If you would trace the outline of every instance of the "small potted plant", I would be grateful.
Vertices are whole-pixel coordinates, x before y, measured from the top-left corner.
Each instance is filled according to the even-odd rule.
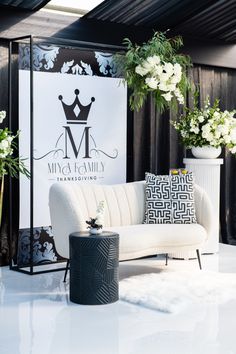
[[[221,153],[222,147],[228,148],[231,153],[236,154],[236,120],[234,117],[236,110],[230,111],[221,111],[219,107],[219,99],[216,99],[212,107],[208,98],[205,102],[204,108],[200,110],[197,106],[195,97],[194,107],[193,110],[185,108],[185,113],[180,118],[178,122],[172,122],[175,128],[180,135],[180,137],[184,145],[191,150],[193,155],[197,158],[217,158]]]
[[[104,221],[105,201],[100,201],[97,208],[96,213],[96,217],[94,218],[90,217],[90,220],[86,221],[86,223],[90,226],[86,227],[88,228],[90,233],[93,234],[101,234],[104,222]]]

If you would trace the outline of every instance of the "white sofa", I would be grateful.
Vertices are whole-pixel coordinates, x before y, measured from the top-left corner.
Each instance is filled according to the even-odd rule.
[[[69,258],[69,244],[68,237],[71,232],[86,230],[87,226],[85,221],[96,215],[96,208],[100,200],[106,200],[106,205],[104,230],[111,231],[116,231],[120,236],[120,260],[127,260],[157,254],[177,252],[188,252],[194,250],[200,250],[205,241],[207,240],[212,231],[213,218],[212,205],[205,191],[195,184],[195,202],[196,208],[197,224],[143,224],[145,208],[145,181],[131,183],[112,185],[85,185],[72,182],[66,183],[57,183],[51,186],[49,194],[49,204],[52,226],[56,247],[59,254],[65,258]]]

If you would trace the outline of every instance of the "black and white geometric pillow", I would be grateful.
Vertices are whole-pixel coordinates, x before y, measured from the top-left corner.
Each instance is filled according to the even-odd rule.
[[[195,205],[194,198],[194,178],[192,172],[185,175],[164,175],[156,176],[147,172],[145,178],[146,180],[146,199],[145,218],[144,223],[155,224],[159,223],[162,224],[169,224],[176,223],[183,224],[196,223]]]
[[[145,219],[144,223],[151,224],[161,223],[160,224],[172,223],[171,210],[171,197],[170,180],[169,176],[165,175],[156,176],[147,172],[145,177],[146,181],[146,208]]]
[[[175,223],[184,224],[195,223],[197,222],[196,217],[195,209],[194,190],[194,177],[192,173],[188,173],[184,175],[170,175],[171,183],[171,192],[172,214],[172,222]]]

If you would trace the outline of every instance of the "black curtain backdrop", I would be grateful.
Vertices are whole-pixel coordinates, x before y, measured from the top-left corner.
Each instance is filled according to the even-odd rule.
[[[190,152],[186,151],[180,143],[177,135],[174,129],[170,124],[171,119],[176,119],[178,115],[171,112],[166,112],[161,115],[156,111],[152,97],[149,97],[143,109],[139,113],[129,114],[128,125],[128,172],[127,170],[128,181],[139,180],[144,179],[146,170],[158,174],[167,174],[171,168],[183,167],[183,156],[191,156]],[[212,103],[215,98],[221,98],[221,108],[231,110],[236,107],[236,70],[203,66],[195,66],[190,72],[190,76],[195,84],[199,84],[200,90],[200,105],[209,94]],[[222,242],[236,245],[236,158],[224,150],[221,157],[224,157],[224,164],[221,168],[221,204],[220,217],[222,238]],[[9,249],[7,239],[7,220],[8,211],[7,202],[8,194],[6,193],[4,197],[4,205],[2,229],[0,235],[0,266],[8,264],[8,255]],[[1,109],[7,109],[7,66],[2,67],[2,63],[7,61],[7,46],[1,49],[1,54],[0,71],[0,76],[5,84],[6,90],[0,96]]]
[[[166,112],[160,115],[157,111],[152,97],[149,97],[143,109],[139,112],[134,112],[133,123],[133,159],[132,172],[129,173],[129,180],[143,180],[146,171],[158,174],[168,174],[170,168],[174,168],[183,167],[183,156],[191,157],[191,152],[185,150],[180,143],[177,134],[169,121],[177,119],[178,114],[171,112]],[[215,98],[220,98],[220,106],[222,110],[231,110],[236,108],[236,70],[203,66],[195,66],[190,70],[189,75],[194,84],[199,86],[199,103],[202,107],[205,99],[208,95],[212,104]],[[221,168],[221,189],[220,218],[222,242],[236,245],[236,157],[232,156],[228,151],[223,151],[221,157],[224,158],[224,164]],[[188,104],[191,108],[192,101],[191,96],[188,100]]]

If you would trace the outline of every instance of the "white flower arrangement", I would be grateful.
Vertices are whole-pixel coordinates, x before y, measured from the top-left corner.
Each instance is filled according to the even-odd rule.
[[[173,38],[167,38],[164,32],[156,32],[149,41],[140,46],[132,43],[129,39],[125,39],[124,44],[128,47],[125,55],[116,54],[115,59],[128,86],[131,90],[130,101],[130,106],[132,110],[139,110],[142,106],[148,94],[152,93],[158,109],[162,111],[166,108],[170,107],[177,109],[177,103],[184,104],[184,97],[190,85],[186,74],[187,68],[192,65],[189,57],[178,52],[183,44],[182,38],[178,36]]]
[[[12,177],[18,177],[18,172],[22,173],[28,177],[30,176],[29,172],[25,166],[23,160],[21,158],[13,156],[14,149],[18,148],[17,147],[14,141],[18,136],[19,132],[15,135],[13,135],[11,131],[8,130],[8,128],[3,128],[5,129],[0,129],[0,177],[2,177],[7,174],[9,173]],[[0,123],[4,122],[3,121],[6,117],[6,112],[4,111],[0,111]]]
[[[140,64],[136,66],[135,71],[138,75],[145,77],[145,82],[148,87],[153,90],[159,89],[163,98],[169,103],[174,95],[181,105],[184,103],[184,97],[179,88],[178,85],[181,80],[182,76],[182,69],[181,65],[177,63],[173,64],[169,62],[161,62],[161,58],[157,55],[155,55],[144,60]]]
[[[179,132],[182,142],[187,148],[207,146],[218,147],[227,147],[234,155],[236,152],[236,120],[234,117],[236,110],[230,111],[221,111],[219,107],[219,100],[215,100],[214,104],[211,108],[210,103],[208,98],[205,103],[204,109],[199,109],[195,106],[193,110],[186,109],[186,115],[182,115],[178,122],[173,122],[175,129]]]
[[[4,181],[4,176],[8,174],[13,177],[18,177],[18,174],[21,173],[25,175],[29,178],[30,174],[24,164],[24,160],[19,157],[15,157],[13,153],[18,148],[14,140],[19,136],[19,132],[14,136],[11,131],[9,131],[7,127],[3,129],[0,129],[0,180],[1,184],[0,195],[0,226],[2,219],[3,201]],[[0,111],[0,125],[6,117],[6,111]]]

